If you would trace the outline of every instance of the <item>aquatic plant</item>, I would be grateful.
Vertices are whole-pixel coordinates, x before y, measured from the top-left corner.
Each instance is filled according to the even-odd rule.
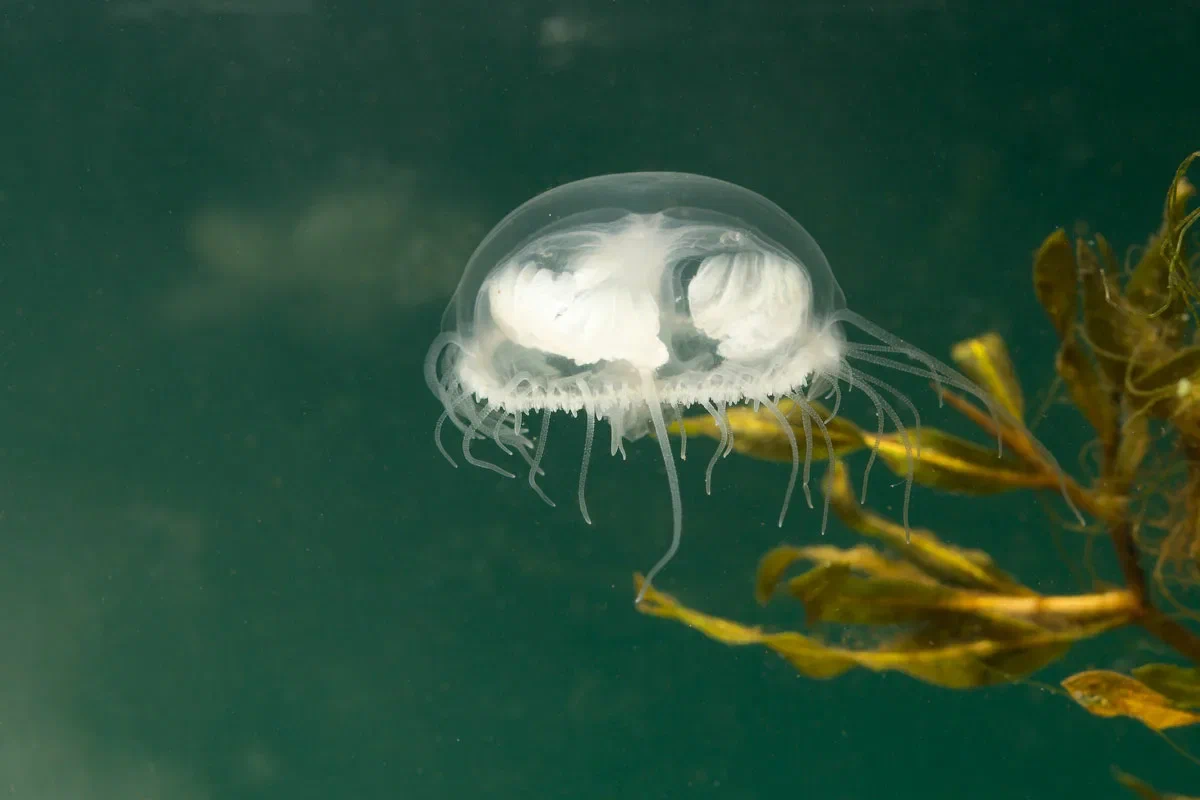
[[[754,595],[762,605],[781,594],[802,604],[806,623],[858,626],[877,647],[832,646],[816,634],[767,630],[695,611],[635,578],[642,613],[681,622],[724,644],[766,646],[808,678],[831,679],[856,668],[898,672],[951,690],[1022,681],[1064,656],[1074,643],[1135,625],[1172,649],[1187,665],[1145,664],[1127,674],[1091,670],[1065,679],[1061,691],[1097,717],[1132,716],[1156,731],[1200,722],[1200,613],[1194,588],[1200,580],[1200,301],[1188,239],[1200,209],[1188,210],[1196,191],[1186,176],[1199,151],[1183,161],[1169,187],[1161,224],[1146,244],[1121,261],[1102,234],[1070,236],[1060,228],[1033,253],[1032,286],[1059,339],[1055,362],[1059,386],[1094,433],[1081,477],[1067,477],[1029,429],[1036,427],[1002,337],[991,332],[955,345],[951,356],[963,372],[987,390],[1008,414],[992,414],[947,388],[943,399],[990,438],[989,447],[925,426],[902,435],[868,430],[814,403],[830,434],[810,441],[813,459],[830,459],[823,487],[837,517],[866,540],[846,549],[823,543],[775,547],[759,560]],[[843,458],[863,450],[897,474],[938,490],[978,496],[1023,490],[1063,491],[1091,522],[1052,518],[1051,532],[1086,536],[1089,555],[1106,541],[1121,568],[1120,583],[1092,577],[1093,590],[1075,595],[1045,595],[1003,570],[988,552],[955,546],[929,529],[909,528],[866,507],[856,493]],[[719,439],[731,452],[786,464],[807,431],[801,411],[781,403],[787,431],[774,411],[742,405],[727,412],[732,443],[708,414],[681,419],[670,427],[671,434]],[[1150,788],[1126,775],[1121,782],[1139,794]],[[913,437],[918,448],[915,466],[908,461]]]

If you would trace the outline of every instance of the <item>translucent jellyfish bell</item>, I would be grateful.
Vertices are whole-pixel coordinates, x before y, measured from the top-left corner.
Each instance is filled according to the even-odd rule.
[[[584,415],[587,423],[578,495],[581,512],[590,524],[584,489],[597,419],[611,428],[613,454],[652,430],[661,449],[673,507],[673,535],[667,552],[647,574],[646,587],[676,553],[683,529],[680,491],[664,411],[678,417],[687,407],[702,406],[713,416],[723,436],[707,472],[733,445],[725,409],[746,401],[771,410],[792,442],[793,468],[779,521],[780,526],[801,466],[799,444],[777,402],[787,397],[799,409],[808,446],[815,428],[828,441],[826,422],[809,401],[831,393],[840,400],[840,386],[861,390],[902,435],[910,457],[904,508],[905,527],[915,451],[891,399],[905,405],[919,424],[919,415],[911,400],[854,362],[907,372],[975,394],[995,416],[1002,408],[963,375],[848,310],[824,253],[805,229],[771,201],[745,188],[711,178],[681,173],[633,173],[601,176],[561,186],[536,197],[513,211],[491,231],[472,256],[426,361],[426,380],[445,408],[436,430],[439,448],[446,419],[463,432],[462,455],[467,462],[512,477],[512,473],[471,454],[474,441],[490,439],[506,455],[515,452],[527,462],[530,487],[553,506],[537,484],[551,417],[558,411]],[[877,341],[869,344],[849,343],[842,329],[848,323]],[[541,413],[540,435],[530,440],[523,419]],[[803,486],[809,506],[810,447],[803,456]]]

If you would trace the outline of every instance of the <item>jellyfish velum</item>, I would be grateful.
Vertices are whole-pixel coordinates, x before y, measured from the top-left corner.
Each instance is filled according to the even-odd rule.
[[[553,506],[537,483],[551,421],[558,411],[585,417],[586,430],[578,488],[579,508],[590,525],[584,489],[597,421],[608,422],[612,455],[652,431],[661,450],[674,513],[670,547],[647,574],[642,592],[679,549],[682,530],[681,498],[667,422],[692,406],[707,409],[723,435],[707,471],[733,444],[725,409],[746,402],[771,411],[792,443],[793,466],[779,520],[781,526],[798,476],[810,508],[809,480],[813,434],[830,438],[813,400],[833,396],[836,415],[843,388],[862,392],[875,406],[881,431],[886,419],[903,436],[909,460],[903,511],[906,530],[917,441],[909,435],[894,404],[902,405],[919,425],[918,409],[907,397],[876,375],[880,368],[905,372],[973,394],[995,415],[1005,414],[1001,406],[965,376],[850,310],[821,248],[803,227],[770,200],[737,185],[693,174],[646,172],[593,177],[548,190],[514,210],[492,230],[472,255],[425,363],[426,381],[445,408],[434,435],[444,455],[454,464],[441,439],[447,419],[462,432],[461,455],[466,462],[512,478],[514,473],[472,454],[473,443],[489,440],[505,454],[525,460],[530,487]],[[805,437],[804,456],[779,403],[786,398],[798,409]],[[850,327],[874,341],[852,343],[844,333]],[[531,438],[527,420],[540,414],[540,433]]]

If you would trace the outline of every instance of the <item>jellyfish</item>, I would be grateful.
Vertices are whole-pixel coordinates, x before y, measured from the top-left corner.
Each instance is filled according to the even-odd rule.
[[[838,412],[842,390],[861,392],[875,407],[880,433],[889,421],[904,441],[907,457],[902,519],[906,530],[918,442],[902,421],[898,404],[920,425],[917,405],[878,374],[880,370],[901,371],[975,396],[994,417],[1008,416],[1003,407],[964,375],[849,309],[824,253],[811,235],[779,206],[751,190],[713,178],[683,173],[647,172],[596,176],[550,189],[513,210],[482,241],[470,259],[425,362],[425,380],[444,408],[435,428],[436,445],[451,464],[458,466],[442,442],[447,420],[462,432],[462,460],[512,479],[514,473],[471,452],[474,443],[490,440],[503,454],[524,460],[530,488],[553,507],[538,482],[552,418],[563,412],[586,420],[577,498],[582,518],[590,525],[585,485],[598,421],[607,423],[611,433],[610,455],[625,454],[625,444],[652,433],[661,451],[673,513],[670,545],[646,574],[637,601],[680,549],[683,505],[667,421],[696,406],[711,414],[722,435],[705,474],[709,493],[714,464],[733,447],[726,410],[744,402],[773,414],[791,444],[792,468],[778,522],[782,526],[798,477],[809,507],[813,507],[809,483],[814,432],[829,442],[828,423]],[[804,454],[780,403],[787,398],[799,414],[805,438]],[[846,330],[855,328],[868,342],[850,341]],[[834,397],[829,412],[814,401]],[[541,415],[538,435],[526,424]],[[821,531],[827,525],[829,501],[826,496]]]

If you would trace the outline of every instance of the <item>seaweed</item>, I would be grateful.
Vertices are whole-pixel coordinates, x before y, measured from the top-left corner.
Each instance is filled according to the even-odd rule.
[[[641,613],[680,622],[728,646],[765,646],[810,679],[832,679],[856,669],[900,672],[922,681],[955,690],[1026,680],[1060,659],[1078,642],[1137,626],[1169,647],[1184,664],[1142,664],[1129,675],[1100,670],[1077,673],[1062,681],[1060,691],[1093,715],[1134,717],[1156,732],[1200,722],[1200,599],[1194,590],[1200,583],[1200,292],[1195,281],[1190,238],[1200,213],[1188,207],[1197,192],[1186,176],[1200,150],[1182,161],[1167,191],[1161,223],[1146,243],[1123,262],[1103,235],[1069,237],[1061,228],[1047,237],[1032,255],[1032,287],[1057,336],[1054,370],[1069,402],[1094,433],[1084,477],[1067,476],[1026,425],[1027,403],[1004,340],[989,332],[954,346],[952,359],[1008,412],[997,417],[949,390],[942,398],[993,440],[989,447],[925,426],[904,435],[863,430],[842,414],[829,419],[828,436],[811,441],[812,459],[829,459],[823,489],[837,518],[864,540],[851,547],[781,545],[761,556],[754,585],[759,604],[786,597],[802,606],[805,626],[857,626],[859,647],[830,644],[816,632],[774,631],[702,613],[636,579]],[[1020,491],[1063,492],[1091,521],[1083,527],[1051,515],[1049,533],[1086,536],[1089,563],[1106,540],[1120,568],[1120,581],[1093,579],[1089,592],[1047,596],[1004,570],[988,552],[956,546],[933,531],[907,527],[865,506],[854,490],[844,459],[857,451],[869,451],[901,478],[908,474],[908,455],[915,454],[914,482],[938,490],[974,496]],[[761,460],[789,462],[792,436],[804,443],[803,414],[782,403],[783,420],[766,408],[730,408],[731,451]],[[724,439],[709,414],[678,420],[670,433]],[[1137,779],[1119,772],[1120,783],[1143,797],[1159,796]]]

